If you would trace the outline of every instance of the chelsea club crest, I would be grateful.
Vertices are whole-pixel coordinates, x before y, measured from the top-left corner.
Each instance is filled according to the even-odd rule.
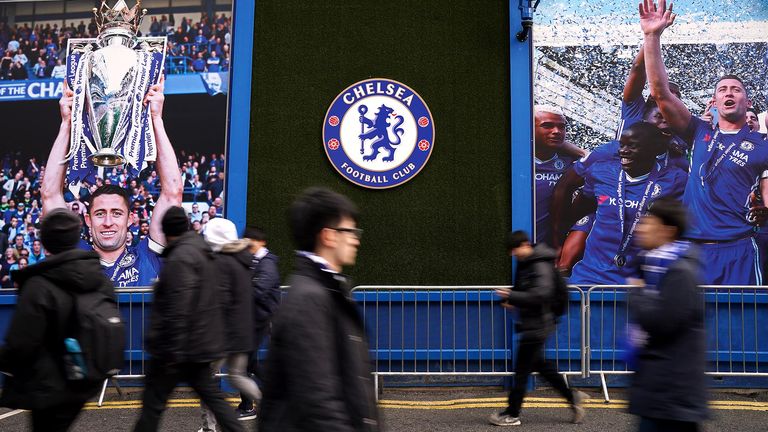
[[[410,180],[420,172],[430,157],[434,144],[434,123],[428,107],[417,93],[402,83],[384,78],[373,78],[353,84],[339,94],[328,109],[323,126],[323,143],[326,154],[336,170],[348,180],[362,187],[380,189],[396,187]]]

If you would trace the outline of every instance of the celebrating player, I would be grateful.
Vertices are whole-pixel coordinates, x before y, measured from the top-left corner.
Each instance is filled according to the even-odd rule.
[[[645,0],[640,6],[640,24],[644,34],[644,55],[651,92],[671,129],[692,144],[691,170],[683,199],[691,214],[691,225],[685,236],[700,244],[702,257],[705,266],[704,283],[734,285],[761,284],[762,280],[759,264],[759,253],[754,237],[754,223],[762,222],[766,215],[764,206],[749,202],[749,197],[768,165],[768,148],[759,134],[750,131],[746,123],[746,110],[751,105],[745,86],[740,78],[734,75],[725,75],[718,80],[714,92],[714,107],[719,111],[716,127],[692,115],[682,102],[669,91],[668,78],[661,51],[661,34],[675,16],[664,0],[660,0],[658,8],[653,1]]]
[[[173,148],[165,130],[162,115],[164,100],[162,76],[160,82],[151,87],[145,99],[149,109],[152,124],[157,142],[157,159],[155,164],[162,186],[159,198],[154,208],[148,237],[129,247],[126,243],[128,237],[129,197],[127,190],[114,185],[105,185],[98,188],[92,193],[85,220],[90,230],[92,241],[91,247],[99,254],[104,272],[119,287],[150,285],[157,276],[160,264],[159,256],[165,244],[165,239],[159,222],[168,208],[180,205],[182,196],[182,185]],[[46,171],[41,190],[44,213],[56,208],[66,208],[63,192],[67,166],[62,162],[68,152],[70,137],[73,92],[65,84],[60,106],[62,122],[47,161]]]
[[[673,164],[664,165],[656,157],[666,151],[669,138],[658,127],[646,122],[639,122],[625,129],[620,140],[619,159],[606,159],[588,165],[584,170],[585,185],[582,191],[565,211],[569,213],[570,221],[596,210],[594,225],[587,239],[584,258],[574,266],[570,282],[576,284],[624,284],[639,248],[633,242],[634,231],[643,213],[656,198],[667,197],[675,199],[682,195],[685,183],[686,172]]]

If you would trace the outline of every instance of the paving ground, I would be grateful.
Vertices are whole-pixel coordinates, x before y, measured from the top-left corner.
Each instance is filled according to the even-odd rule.
[[[505,394],[500,388],[421,389],[386,389],[380,400],[382,417],[387,431],[407,432],[476,431],[499,431],[499,427],[488,425],[486,419],[490,414],[504,408]],[[538,431],[621,432],[634,430],[634,418],[626,413],[626,396],[619,391],[611,392],[612,403],[606,405],[597,389],[586,389],[592,398],[586,403],[588,416],[583,425],[569,424],[570,412],[566,405],[551,392],[546,390],[533,392],[526,400],[523,413],[523,427],[513,430]],[[714,419],[706,424],[706,432],[747,432],[768,430],[768,393],[748,393],[718,392],[711,395]],[[104,405],[100,408],[93,402],[84,410],[72,431],[77,432],[112,431],[130,431],[139,414],[141,390],[129,390],[122,397],[113,392],[108,394]],[[198,403],[194,393],[180,391],[175,394],[164,417],[161,430],[172,432],[194,432],[200,427]],[[27,413],[0,409],[0,432],[19,432],[31,430]],[[256,431],[256,421],[243,422],[247,431]]]

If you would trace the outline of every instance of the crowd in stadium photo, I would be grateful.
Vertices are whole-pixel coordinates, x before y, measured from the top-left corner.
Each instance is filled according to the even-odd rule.
[[[87,22],[82,20],[77,24],[70,22],[60,27],[56,24],[36,25],[32,28],[27,23],[11,27],[0,20],[0,51],[3,55],[0,61],[0,80],[18,80],[52,78],[63,78],[66,73],[65,61],[68,39],[73,38],[95,38],[98,34],[95,18]],[[207,72],[227,72],[230,66],[231,24],[230,19],[223,14],[210,18],[203,13],[199,22],[193,22],[191,18],[181,17],[177,23],[173,15],[150,16],[151,24],[146,36],[167,36],[166,59],[165,70],[166,74],[177,74]]]
[[[2,188],[0,199],[0,244],[4,254],[0,262],[0,287],[14,287],[10,272],[45,259],[46,253],[39,240],[39,228],[42,207],[40,190],[45,173],[47,159],[34,157],[26,161],[19,160],[18,153],[7,152],[2,155],[0,171],[0,184]],[[93,185],[85,184],[76,195],[67,189],[64,194],[68,208],[83,220],[81,237],[84,242],[91,243],[90,230],[84,219],[92,192],[103,185],[114,185],[124,190],[129,198],[127,245],[139,243],[147,237],[154,207],[162,188],[154,164],[150,164],[138,177],[133,177],[124,168],[112,168],[104,170],[103,177],[97,177]],[[194,230],[200,232],[210,219],[222,216],[223,208],[224,166],[224,155],[214,153],[207,156],[180,150],[177,155],[181,180],[183,184],[183,200],[188,203],[190,221]]]

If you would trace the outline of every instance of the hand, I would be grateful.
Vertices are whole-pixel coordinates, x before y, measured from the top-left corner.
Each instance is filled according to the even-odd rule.
[[[74,92],[69,88],[66,80],[64,80],[63,87],[62,95],[59,101],[61,118],[62,118],[62,123],[66,123],[69,124],[71,120],[72,108],[73,100],[74,96]]]
[[[757,226],[763,226],[768,220],[768,209],[757,196],[753,191],[750,195],[750,208],[747,219],[750,224]]]
[[[150,115],[153,120],[162,118],[162,112],[164,101],[164,75],[161,75],[158,83],[150,87],[150,88],[144,100],[144,105],[149,107]]]
[[[494,291],[496,295],[502,298],[503,299],[507,299],[509,296],[509,289],[495,289]]]
[[[711,125],[712,125],[713,119],[713,115],[711,111],[712,108],[714,104],[714,100],[712,98],[707,104],[703,113],[701,117],[701,119],[707,122]]]
[[[673,24],[676,16],[672,11],[673,4],[671,2],[668,9],[666,6],[666,0],[659,0],[658,8],[653,0],[644,0],[639,5],[640,24],[642,30],[645,35],[655,35],[660,36],[666,28]]]

